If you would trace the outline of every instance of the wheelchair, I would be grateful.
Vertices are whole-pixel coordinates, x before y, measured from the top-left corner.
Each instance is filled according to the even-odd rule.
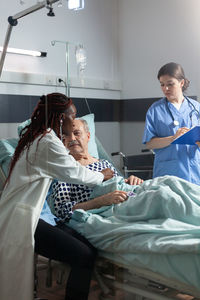
[[[153,171],[154,158],[154,154],[153,151],[147,149],[143,149],[141,150],[142,154],[136,155],[130,155],[126,156],[124,153],[120,152],[115,152],[111,153],[112,156],[119,155],[120,155],[122,159],[123,165],[122,170],[123,168],[124,177],[127,178],[131,175],[134,175],[139,177],[144,180],[151,179],[152,179]],[[145,155],[144,152],[149,152]]]

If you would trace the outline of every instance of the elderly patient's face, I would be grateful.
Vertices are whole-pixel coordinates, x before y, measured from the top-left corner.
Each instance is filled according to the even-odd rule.
[[[88,149],[88,144],[90,136],[90,133],[86,131],[84,125],[81,120],[79,120],[75,119],[74,121],[73,119],[72,129],[65,138],[65,145],[69,150],[71,155],[72,154],[87,153]]]

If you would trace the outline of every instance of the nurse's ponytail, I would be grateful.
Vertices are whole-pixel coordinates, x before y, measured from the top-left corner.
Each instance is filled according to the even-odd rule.
[[[190,81],[186,78],[184,78],[184,84],[182,88],[183,93],[185,91],[187,91],[185,90],[189,87]]]

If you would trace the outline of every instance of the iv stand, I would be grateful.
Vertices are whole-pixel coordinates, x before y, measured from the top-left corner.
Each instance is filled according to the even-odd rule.
[[[69,97],[70,97],[70,84],[69,69],[69,45],[70,43],[68,42],[56,40],[52,40],[54,41],[51,41],[52,46],[53,46],[57,43],[61,43],[65,44],[66,50],[66,55],[65,53],[66,59],[66,86],[65,84],[66,90],[66,96]]]
[[[19,23],[18,22],[17,20],[40,9],[59,1],[60,0],[46,0],[34,5],[20,12],[13,16],[8,17],[8,20],[9,24],[7,30],[2,52],[0,62],[0,78],[2,73],[2,72],[6,54],[10,38],[13,26],[15,26]]]

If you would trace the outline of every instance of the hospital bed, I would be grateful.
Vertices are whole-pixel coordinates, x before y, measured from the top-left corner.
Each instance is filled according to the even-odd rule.
[[[131,266],[124,263],[117,262],[111,258],[106,259],[105,256],[99,256],[96,263],[95,271],[95,275],[99,285],[102,291],[101,299],[105,300],[110,298],[106,296],[115,293],[115,289],[120,289],[136,297],[127,299],[144,300],[150,299],[153,300],[160,300],[185,299],[189,300],[191,299],[196,300],[200,300],[200,289],[195,288],[192,286],[183,283],[177,280],[171,279],[145,268],[135,266]]]
[[[133,255],[131,264],[119,255],[102,252],[100,252],[96,262],[94,274],[97,281],[102,291],[100,298],[102,300],[110,299],[108,295],[112,294],[117,289],[123,290],[129,293],[135,297],[130,299],[144,300],[149,299],[156,300],[179,299],[191,299],[200,300],[200,285],[199,287],[192,283],[188,284],[181,280],[177,280],[176,276],[171,278],[160,273],[151,268],[151,264],[144,264],[137,254]],[[52,271],[54,267],[60,268],[60,276],[59,281],[62,281],[63,273],[68,269],[60,263],[52,261],[48,261],[43,264],[42,262],[37,262],[37,271],[46,268],[47,272],[47,285],[51,285],[52,278]],[[173,260],[166,263],[165,255],[160,255],[149,258],[149,262],[154,261],[154,264],[163,264],[164,268],[169,269],[175,269],[178,267],[178,273],[180,273],[181,268],[184,263],[184,259],[180,261],[178,256],[175,264]],[[185,261],[191,261],[191,263],[185,271],[186,272],[191,273],[191,277],[200,276],[200,255],[193,258],[191,256],[185,255]],[[3,156],[2,148],[0,146],[0,176],[1,188],[5,179],[5,174],[8,163],[5,155]],[[96,139],[96,142],[100,158],[108,159],[113,163],[111,159],[98,139]],[[11,146],[14,148],[17,142],[14,138],[10,140],[6,140],[7,143],[11,142]],[[192,295],[190,298],[180,298],[180,294]],[[12,156],[13,152],[7,149],[9,159]],[[193,270],[193,266],[196,266],[199,271]],[[145,259],[149,256],[146,253]]]

